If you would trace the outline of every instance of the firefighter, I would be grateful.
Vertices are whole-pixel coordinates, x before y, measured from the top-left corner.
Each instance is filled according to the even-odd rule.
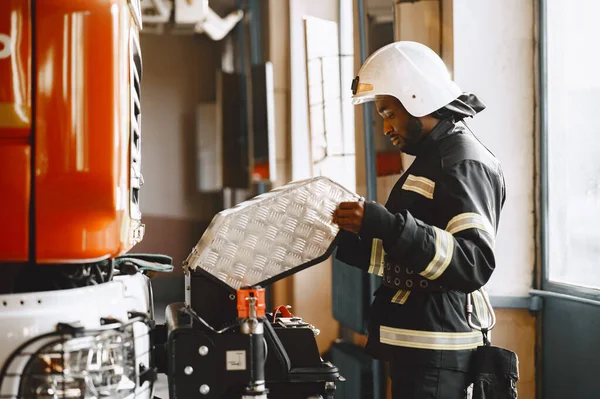
[[[471,383],[470,371],[474,350],[485,342],[483,335],[469,327],[465,310],[467,293],[476,300],[486,293],[482,289],[495,269],[494,243],[505,196],[505,185],[500,163],[476,138],[461,121],[476,114],[486,107],[475,96],[462,92],[450,78],[443,61],[429,47],[413,42],[395,42],[376,51],[365,61],[352,85],[354,105],[373,101],[384,122],[384,134],[402,151],[417,157],[392,189],[385,205],[362,201],[341,203],[334,212],[334,220],[341,228],[337,258],[346,263],[382,277],[382,283],[376,292],[369,316],[369,334],[366,351],[374,357],[388,362],[394,399],[464,399]],[[482,310],[477,316],[482,327],[487,316]]]

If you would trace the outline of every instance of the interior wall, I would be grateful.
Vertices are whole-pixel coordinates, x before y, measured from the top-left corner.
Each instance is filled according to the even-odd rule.
[[[297,180],[310,177],[308,107],[305,39],[304,24],[304,17],[316,17],[339,23],[339,7],[338,0],[289,0],[289,27],[290,39],[289,43],[290,59],[291,135],[292,179]],[[322,352],[326,351],[338,336],[339,325],[332,315],[331,284],[331,258],[327,261],[298,273],[293,276],[293,307],[292,311],[314,325],[322,331],[317,338],[317,343]]]
[[[499,229],[496,248],[498,267],[489,284],[489,290],[492,295],[504,295],[527,296],[532,283],[535,258],[534,227],[534,131],[535,127],[534,70],[534,29],[533,0],[507,0],[500,3],[485,3],[472,0],[454,0],[454,79],[464,91],[470,91],[478,95],[488,108],[468,123],[473,130],[497,157],[503,166],[507,189],[507,198]]]
[[[278,0],[269,0],[268,7],[268,19],[269,30],[268,45],[269,53],[267,58],[273,65],[274,96],[275,110],[275,134],[277,179],[275,183],[277,187],[291,181],[291,140],[290,77],[290,7],[289,2]]]
[[[199,102],[216,101],[215,74],[221,60],[214,54],[220,54],[220,45],[204,37],[157,35],[142,34],[141,39],[143,70],[141,93],[142,135],[142,170],[144,182],[140,192],[140,200],[143,222],[146,226],[144,241],[133,248],[132,252],[162,253],[173,257],[175,269],[171,274],[159,274],[154,278],[153,283],[158,314],[164,311],[161,304],[183,299],[183,277],[181,265],[197,241],[220,204],[219,196],[199,194],[196,189],[196,129],[195,110]]]
[[[290,31],[289,27],[290,21],[290,7],[288,1],[276,0],[268,0],[268,24],[269,28],[268,45],[264,46],[269,49],[265,59],[271,62],[273,67],[274,97],[275,146],[276,156],[276,176],[275,187],[283,185],[291,180],[291,107],[290,84]],[[273,301],[275,305],[291,305],[293,298],[293,278],[286,278],[274,284],[271,288],[273,292]]]
[[[292,179],[297,180],[310,177],[310,160],[308,112],[305,38],[304,17],[315,17],[333,21],[339,24],[339,0],[289,0],[290,8],[290,22],[291,86],[292,111],[291,115],[292,121]]]
[[[507,197],[500,224],[496,244],[497,267],[488,285],[488,290],[492,296],[527,296],[534,278],[535,251],[534,228],[535,97],[534,66],[535,49],[534,28],[534,0],[508,0],[501,2],[484,2],[473,0],[453,0],[453,60],[454,78],[463,91],[469,91],[477,94],[488,108],[467,123],[475,133],[495,154],[503,166],[507,189]],[[535,318],[526,310],[498,309],[498,323],[493,333],[494,344],[505,347],[516,352],[519,357],[521,378],[518,384],[519,397],[535,398]]]
[[[364,147],[365,146],[364,137],[364,118],[363,107],[368,105],[355,106],[355,138],[356,160],[356,193],[366,198],[366,167]],[[353,7],[354,45],[354,71],[358,72],[362,64],[360,45],[359,26],[360,22],[357,1],[353,1]],[[368,27],[366,14],[363,23]],[[369,41],[369,37],[367,37],[367,44]],[[368,36],[369,30],[366,30]]]
[[[196,183],[196,125],[195,114],[198,103],[216,101],[216,71],[220,64],[220,44],[201,36],[141,35],[141,42],[143,65],[143,73],[141,94],[142,118],[142,167],[145,183],[141,192],[141,210],[146,215],[202,220],[211,216],[212,210],[197,192]]]

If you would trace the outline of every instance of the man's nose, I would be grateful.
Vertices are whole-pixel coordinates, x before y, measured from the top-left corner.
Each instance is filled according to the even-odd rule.
[[[386,119],[384,119],[383,124],[383,131],[384,135],[389,136],[393,131],[394,130],[390,122]]]

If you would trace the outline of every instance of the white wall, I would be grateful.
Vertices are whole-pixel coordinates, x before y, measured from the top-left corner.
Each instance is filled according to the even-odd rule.
[[[269,32],[269,59],[272,63],[273,67],[274,93],[275,113],[274,118],[275,128],[276,186],[283,185],[290,181],[291,174],[290,137],[290,56],[289,47],[290,43],[289,28],[289,2],[280,0],[269,0],[268,8]]]
[[[292,179],[295,180],[310,177],[308,104],[304,18],[308,16],[339,22],[338,0],[289,0],[289,16],[290,40],[289,44],[290,58],[291,133]],[[294,275],[292,284],[294,312],[319,328],[322,332],[317,338],[317,342],[321,351],[327,350],[331,344],[338,336],[338,323],[332,318],[331,284],[331,259]]]
[[[197,194],[196,185],[196,132],[195,111],[198,103],[204,101],[214,101],[216,97],[215,80],[215,71],[220,62],[220,45],[203,37],[142,35],[141,40],[143,63],[143,73],[141,93],[142,119],[142,170],[145,182],[140,193],[142,214],[149,215],[200,220],[212,216],[215,203],[210,197]]]
[[[304,26],[304,17],[309,16],[339,22],[338,0],[290,0],[290,14],[291,96],[291,112],[292,134],[291,142],[292,160],[292,179],[297,180],[310,177],[310,160],[308,112],[305,39]]]
[[[454,78],[463,91],[470,91],[477,94],[488,107],[484,112],[467,122],[472,129],[497,157],[503,165],[507,187],[507,199],[500,224],[496,247],[497,268],[488,286],[491,295],[526,296],[532,283],[535,258],[534,221],[534,145],[535,119],[534,72],[534,0],[483,1],[479,0],[453,0],[453,60]]]

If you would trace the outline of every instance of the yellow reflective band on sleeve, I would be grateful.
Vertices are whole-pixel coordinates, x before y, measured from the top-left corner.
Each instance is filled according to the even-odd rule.
[[[495,230],[490,222],[482,216],[476,213],[464,213],[456,216],[450,220],[445,230],[451,234],[455,234],[468,229],[478,229],[487,233],[491,240],[491,247],[494,248],[495,234]]]
[[[369,266],[368,273],[373,274],[380,276],[383,276],[384,268],[385,260],[384,262],[385,254],[383,248],[383,244],[382,240],[378,239],[373,239],[372,244],[370,265]]]
[[[435,254],[433,259],[429,264],[424,271],[418,274],[433,281],[441,276],[449,265],[453,255],[454,245],[454,239],[451,234],[438,228],[433,226],[435,237]]]
[[[464,350],[473,349],[483,345],[482,335],[479,331],[467,332],[433,332],[414,330],[401,329],[384,326],[380,326],[380,343],[395,346],[420,349],[443,350]]]
[[[399,290],[392,299],[391,303],[401,304],[405,304],[408,298],[411,293],[411,291],[405,290]]]
[[[424,196],[429,199],[433,199],[433,196],[435,188],[435,183],[431,180],[424,177],[420,177],[412,175],[409,175],[406,180],[402,187],[402,189],[415,192]]]

